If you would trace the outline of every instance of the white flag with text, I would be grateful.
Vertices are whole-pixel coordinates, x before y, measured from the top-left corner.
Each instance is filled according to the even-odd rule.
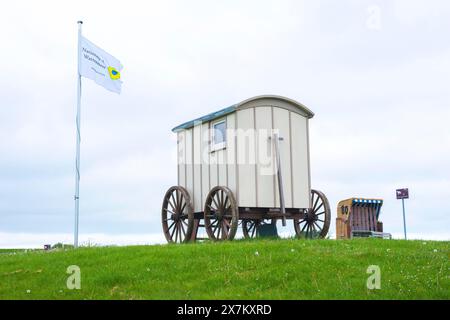
[[[114,57],[95,45],[84,37],[81,37],[80,59],[79,63],[80,75],[93,80],[98,84],[109,90],[120,94],[122,81],[120,73],[123,67],[118,59]]]

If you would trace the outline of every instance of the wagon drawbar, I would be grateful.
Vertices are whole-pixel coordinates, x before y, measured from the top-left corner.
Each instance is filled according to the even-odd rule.
[[[177,159],[178,183],[167,191],[164,197],[162,207],[162,226],[167,241],[179,243],[198,240],[199,229],[204,228],[209,239],[214,240],[233,240],[240,225],[245,238],[257,237],[267,225],[275,226],[279,219],[285,227],[287,220],[292,220],[296,236],[304,238],[324,238],[328,233],[331,216],[329,202],[322,192],[311,189],[309,142],[309,121],[314,115],[308,108],[296,101],[281,96],[265,95],[252,98],[197,119],[182,124],[172,129],[177,135]]]

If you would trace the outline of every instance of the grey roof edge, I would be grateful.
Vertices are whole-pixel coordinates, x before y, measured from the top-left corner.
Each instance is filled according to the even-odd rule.
[[[236,105],[238,110],[242,106],[250,102],[258,100],[267,99],[272,99],[284,101],[289,103],[295,106],[300,109],[306,114],[308,118],[313,118],[314,114],[311,110],[301,103],[297,101],[283,96],[277,95],[260,95],[245,100]]]
[[[239,109],[246,104],[253,101],[265,99],[272,99],[284,101],[289,103],[295,106],[300,109],[306,114],[308,118],[314,117],[314,113],[304,105],[292,99],[277,95],[260,95],[245,100],[239,103],[212,113],[206,115],[190,121],[184,123],[172,129],[173,132],[177,132],[194,127],[195,124],[211,121],[215,119],[219,118],[234,112]]]
[[[194,127],[195,124],[200,123],[207,122],[224,116],[234,112],[236,111],[236,105],[232,105],[232,106],[222,109],[193,120],[184,123],[172,129],[173,132],[177,132]]]

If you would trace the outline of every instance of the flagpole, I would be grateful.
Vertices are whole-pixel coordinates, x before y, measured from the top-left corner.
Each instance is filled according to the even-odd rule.
[[[76,152],[75,175],[75,194],[74,198],[75,202],[75,212],[74,235],[74,247],[77,248],[78,246],[78,238],[79,216],[79,195],[80,173],[80,144],[81,140],[80,129],[81,103],[81,80],[80,69],[81,49],[82,21],[78,21],[78,42],[77,65],[77,104],[76,127]]]

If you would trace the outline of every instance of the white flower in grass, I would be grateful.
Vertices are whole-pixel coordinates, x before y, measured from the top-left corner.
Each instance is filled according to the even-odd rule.
[[[291,252],[295,252],[295,249],[291,249]]]
[[[255,255],[258,256],[259,256],[259,252],[257,251],[255,251]]]
[[[435,253],[439,251],[436,249],[434,249],[433,252],[435,252]]]
[[[30,294],[31,292],[30,288],[29,290],[28,288],[26,291],[27,294]]]

